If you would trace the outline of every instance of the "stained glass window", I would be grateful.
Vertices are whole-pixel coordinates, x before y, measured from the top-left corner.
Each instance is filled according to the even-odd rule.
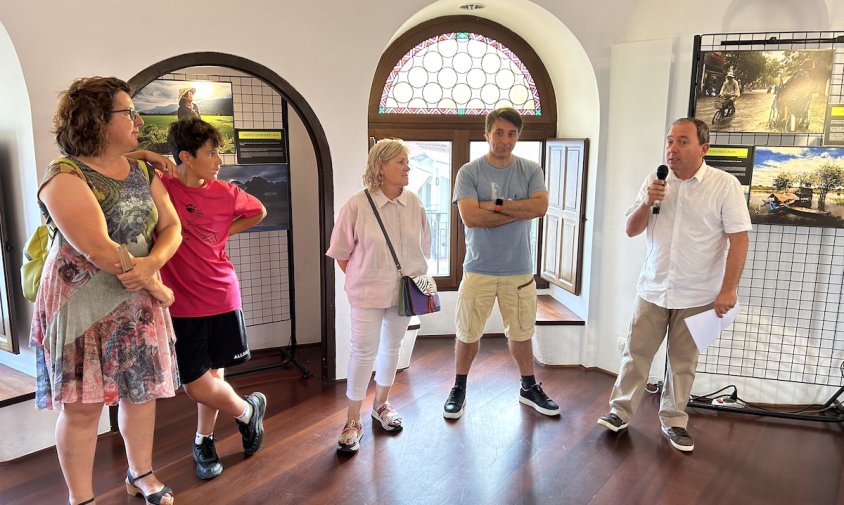
[[[477,115],[481,115],[500,107],[512,107],[524,115],[541,115],[540,99],[533,77],[518,56],[500,42],[486,36],[464,32],[441,34],[419,43],[398,61],[387,78],[379,104],[379,113]]]

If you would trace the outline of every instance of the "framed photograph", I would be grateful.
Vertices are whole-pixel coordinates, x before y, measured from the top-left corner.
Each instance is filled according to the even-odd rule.
[[[713,132],[794,133],[823,134],[833,62],[833,49],[814,50],[767,51],[761,50],[721,51],[702,52],[699,56],[694,93],[694,117],[705,121]]]
[[[171,154],[167,142],[167,131],[170,124],[180,119],[198,117],[213,125],[221,131],[225,142],[221,147],[221,154],[234,153],[234,126],[232,88],[230,83],[224,82],[168,80],[158,79],[137,91],[133,98],[134,105],[144,121],[139,137],[139,149],[146,149],[162,154]]]
[[[755,150],[754,165],[750,189],[749,206],[752,222],[757,223],[844,228],[844,150],[833,148],[765,147],[756,146]]]
[[[290,198],[290,185],[289,164],[266,164],[264,165],[223,165],[218,175],[219,179],[229,182],[239,187],[251,195],[259,199],[267,210],[267,215],[260,224],[248,230],[248,232],[253,232],[273,230],[290,230],[291,213]]]

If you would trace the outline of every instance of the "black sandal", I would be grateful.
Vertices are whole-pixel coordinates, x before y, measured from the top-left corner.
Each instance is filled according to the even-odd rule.
[[[95,498],[92,497],[92,498],[78,504],[79,505],[86,505],[94,502]],[[68,505],[73,505],[69,503]]]
[[[131,496],[143,496],[147,505],[160,505],[164,496],[169,494],[171,499],[171,504],[175,504],[174,494],[171,488],[165,485],[160,491],[147,495],[146,496],[139,487],[135,485],[135,482],[148,476],[153,474],[153,470],[133,478],[130,470],[127,470],[127,477],[125,482],[127,494]]]

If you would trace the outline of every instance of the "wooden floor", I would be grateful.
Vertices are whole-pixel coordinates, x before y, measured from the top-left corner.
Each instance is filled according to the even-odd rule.
[[[19,402],[22,398],[29,399],[34,399],[35,383],[33,377],[4,365],[0,365],[0,408],[13,402]]]
[[[605,412],[613,378],[602,373],[573,368],[546,368],[536,371],[547,393],[563,407],[561,417],[547,418],[517,402],[518,379],[503,338],[485,340],[470,377],[466,414],[458,421],[444,421],[440,411],[453,381],[452,342],[447,339],[418,339],[411,368],[398,375],[391,401],[405,417],[405,431],[392,435],[366,421],[360,453],[348,458],[335,453],[335,441],[345,419],[345,384],[326,385],[320,381],[318,348],[306,349],[301,356],[315,376],[304,381],[293,368],[248,374],[231,379],[239,392],[264,391],[269,399],[264,447],[254,457],[244,458],[233,422],[220,419],[217,446],[226,470],[219,478],[205,483],[195,478],[190,452],[195,425],[193,404],[182,394],[159,403],[154,459],[158,476],[174,489],[177,504],[505,504],[658,504],[827,505],[844,504],[844,428],[839,424],[810,423],[701,410],[691,413],[690,431],[696,438],[696,450],[689,455],[674,450],[660,433],[656,414],[658,399],[648,394],[627,433],[614,436],[594,423]],[[67,497],[54,449],[0,466],[0,504],[60,504]],[[143,500],[126,496],[122,483],[126,465],[120,436],[106,435],[100,438],[95,466],[95,486],[99,505],[141,505]]]

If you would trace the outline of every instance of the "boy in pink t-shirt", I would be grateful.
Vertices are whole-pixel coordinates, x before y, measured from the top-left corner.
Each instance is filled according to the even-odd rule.
[[[174,177],[161,177],[182,223],[182,243],[176,254],[161,270],[164,283],[174,291],[175,301],[170,309],[177,338],[176,353],[184,390],[198,405],[198,420],[193,452],[197,476],[205,481],[221,474],[223,468],[214,445],[213,432],[218,412],[234,417],[242,436],[244,452],[250,456],[260,448],[263,438],[263,420],[267,400],[260,391],[241,398],[224,379],[224,367],[245,362],[250,358],[242,312],[239,285],[235,270],[225,250],[229,236],[243,231],[259,223],[266,215],[266,210],[259,200],[232,184],[216,179],[222,162],[219,153],[224,138],[215,127],[199,119],[194,118],[170,124],[167,140],[178,166]]]

